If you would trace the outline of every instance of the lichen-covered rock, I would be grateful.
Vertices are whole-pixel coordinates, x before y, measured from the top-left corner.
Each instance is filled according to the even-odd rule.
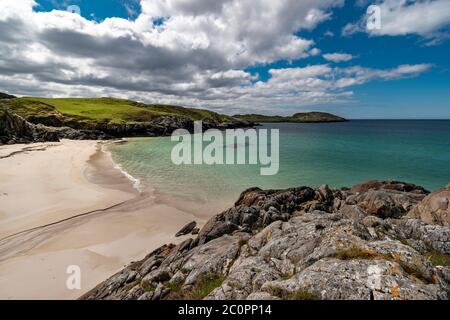
[[[288,280],[280,280],[268,282],[263,286],[262,290],[270,292],[276,292],[282,296],[288,296],[300,292],[306,292],[317,299],[330,300],[401,300],[447,299],[447,294],[443,288],[438,285],[421,283],[410,277],[401,267],[398,263],[387,260],[365,260],[357,259],[346,261],[330,258],[319,261]]]
[[[315,190],[306,187],[283,190],[261,190],[253,187],[242,194],[234,207],[210,219],[195,239],[188,239],[176,246],[170,245],[158,249],[141,261],[134,263],[84,296],[83,299],[139,299],[143,300],[192,298],[203,299],[238,300],[305,299],[373,299],[377,300],[404,299],[448,299],[450,291],[449,278],[450,231],[448,225],[428,224],[426,220],[412,219],[403,215],[412,206],[417,205],[426,195],[427,191],[417,186],[399,182],[374,181],[349,189],[331,189],[325,185]]]
[[[430,194],[424,199],[408,213],[408,217],[413,218],[417,218],[429,224],[436,224],[450,226],[450,184],[444,188]]]

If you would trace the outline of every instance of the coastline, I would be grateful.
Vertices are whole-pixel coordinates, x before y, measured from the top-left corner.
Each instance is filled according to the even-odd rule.
[[[93,141],[63,141],[59,143],[45,143],[26,145],[2,146],[0,152],[0,299],[76,299],[119,270],[131,261],[142,258],[150,251],[168,242],[176,243],[183,241],[186,237],[175,238],[174,234],[187,223],[195,220],[200,226],[205,222],[204,217],[197,217],[161,199],[156,199],[153,193],[137,185],[112,159],[103,142]],[[82,289],[70,291],[66,287],[68,265],[79,265],[82,273]]]

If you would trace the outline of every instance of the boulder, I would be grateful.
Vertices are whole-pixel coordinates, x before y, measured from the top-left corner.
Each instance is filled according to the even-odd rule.
[[[321,202],[328,203],[332,203],[334,199],[333,193],[329,187],[328,185],[321,185],[316,191],[318,198]]]
[[[165,270],[159,270],[159,269],[151,272],[142,279],[143,283],[150,284],[154,283],[158,283],[170,280],[171,279],[171,275]]]
[[[450,184],[444,188],[430,194],[419,203],[418,205],[411,209],[407,216],[410,218],[416,218],[421,220],[426,223],[431,224],[436,224],[444,226],[450,226]]]
[[[197,225],[198,224],[194,221],[184,226],[181,230],[177,232],[175,236],[178,237],[189,234],[192,232]]]

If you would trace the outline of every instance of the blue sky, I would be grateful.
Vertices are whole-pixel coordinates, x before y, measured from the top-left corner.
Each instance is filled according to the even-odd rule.
[[[73,18],[69,26],[45,25],[45,32],[36,35],[36,46],[44,46],[50,58],[28,59],[34,61],[61,60],[47,68],[54,68],[60,76],[32,73],[25,77],[26,71],[15,71],[11,65],[7,70],[18,77],[23,76],[23,85],[15,87],[4,80],[8,92],[27,95],[26,89],[31,75],[38,81],[47,81],[50,95],[92,96],[108,95],[159,103],[173,103],[203,107],[230,114],[252,112],[269,114],[316,110],[327,111],[351,118],[450,118],[450,27],[450,16],[442,12],[442,8],[450,8],[448,0],[402,1],[373,1],[387,12],[382,18],[383,28],[378,34],[361,29],[369,1],[317,1],[317,8],[311,4],[294,5],[287,0],[286,5],[292,7],[293,15],[278,5],[272,19],[257,25],[258,5],[267,13],[268,2],[262,0],[252,1],[220,0],[224,5],[219,8],[203,0],[142,1],[132,0],[73,0],[69,1],[37,0],[38,6],[33,6],[33,15],[38,12],[48,15],[47,20],[63,18],[52,10],[64,10],[70,5],[79,5],[84,22]],[[406,17],[428,11],[429,24],[403,25]],[[252,10],[254,15],[248,18],[254,26],[228,24],[236,16],[243,17]],[[208,24],[202,24],[200,18],[211,23],[226,25],[223,34],[210,32]],[[349,61],[326,60],[324,54],[351,54]],[[242,8],[231,14],[223,8],[231,4]],[[84,65],[75,71],[60,66],[64,64]],[[121,18],[118,23],[105,22],[109,18]],[[119,48],[116,58],[110,51]],[[286,17],[287,22],[279,22],[280,17]],[[353,85],[339,85],[350,80]],[[44,22],[36,15],[37,24]],[[412,70],[403,71],[405,64]],[[134,69],[141,61],[143,67]],[[351,30],[344,35],[346,26]],[[164,16],[168,22],[161,22]],[[98,67],[97,72],[89,72]]]

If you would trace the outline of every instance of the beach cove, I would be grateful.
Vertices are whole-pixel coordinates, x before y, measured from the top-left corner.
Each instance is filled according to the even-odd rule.
[[[181,241],[183,237],[175,239],[174,234],[185,224],[194,220],[200,224],[204,222],[202,218],[165,203],[151,192],[134,188],[131,180],[121,171],[104,149],[104,143],[95,141],[64,141],[58,142],[23,145],[0,146],[0,298],[5,299],[75,299],[135,259],[141,259],[150,251],[165,243]],[[67,267],[75,264],[81,268],[81,290],[70,290],[66,289]]]

